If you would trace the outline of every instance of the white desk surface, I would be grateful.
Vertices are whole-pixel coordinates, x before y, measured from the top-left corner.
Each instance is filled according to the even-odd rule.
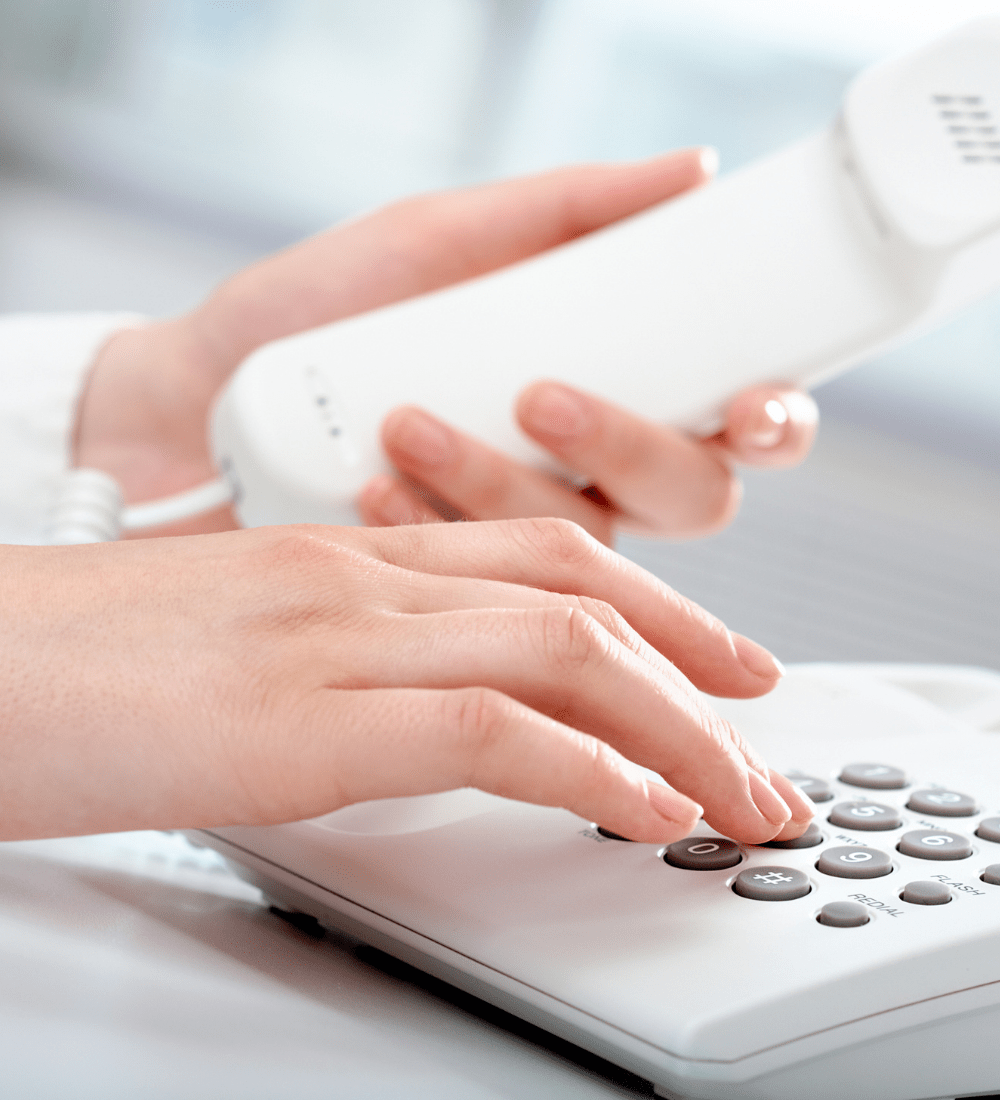
[[[0,844],[0,1093],[15,1100],[72,1097],[76,1100],[316,1099],[419,1100],[569,1099],[600,1100],[636,1093],[365,963],[345,940],[311,938],[267,912],[259,892],[231,875],[213,852],[191,849],[183,838],[151,832]]]

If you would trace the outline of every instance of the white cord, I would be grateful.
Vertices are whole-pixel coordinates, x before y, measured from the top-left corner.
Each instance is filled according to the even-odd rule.
[[[124,508],[121,514],[121,526],[123,530],[138,530],[193,517],[216,509],[232,501],[233,497],[232,489],[228,482],[220,478],[189,490],[161,499]]]
[[[101,471],[82,468],[73,470],[65,475],[58,489],[50,515],[46,533],[48,542],[59,545],[67,545],[113,541],[120,536],[120,517],[123,501],[122,492],[116,481]]]
[[[219,479],[172,496],[124,508],[122,491],[116,481],[103,471],[81,468],[69,471],[64,477],[56,495],[46,532],[49,543],[59,545],[82,544],[117,540],[122,530],[140,530],[194,517],[222,506],[233,499],[232,489],[226,480]]]

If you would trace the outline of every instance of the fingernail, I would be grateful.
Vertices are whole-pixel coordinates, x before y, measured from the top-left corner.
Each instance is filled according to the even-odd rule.
[[[810,819],[816,814],[816,806],[812,801],[794,782],[779,774],[771,772],[772,785],[776,775],[784,781],[782,785],[787,787],[787,793],[781,795],[797,820]]]
[[[567,388],[555,383],[544,383],[537,386],[524,410],[523,418],[532,429],[547,435],[568,439],[581,435],[591,426],[592,420],[589,408],[581,397]]]
[[[749,784],[751,798],[759,812],[773,825],[780,826],[792,818],[791,811],[784,801],[767,781],[757,772],[750,768],[748,772]]]
[[[364,499],[368,509],[374,516],[378,524],[385,526],[411,525],[421,521],[421,517],[416,511],[409,500],[396,481],[388,475],[380,475],[372,480],[364,491]]]
[[[701,166],[704,173],[709,178],[714,177],[717,173],[719,168],[720,160],[719,152],[717,148],[713,146],[706,146],[701,148],[699,155]]]
[[[392,451],[401,451],[417,463],[424,466],[437,466],[444,465],[452,458],[454,451],[454,442],[452,434],[445,426],[418,410],[408,410],[395,427],[391,440]]]
[[[769,679],[784,676],[786,670],[780,661],[765,648],[742,635],[733,633],[732,637],[735,650],[740,661],[747,670],[756,676]]]
[[[757,423],[747,434],[745,438],[750,446],[760,449],[770,449],[778,445],[784,437],[789,417],[789,413],[785,405],[777,399],[770,399],[764,405]]]
[[[675,825],[693,825],[702,814],[702,809],[697,803],[658,782],[648,781],[647,786],[648,801],[658,815]]]

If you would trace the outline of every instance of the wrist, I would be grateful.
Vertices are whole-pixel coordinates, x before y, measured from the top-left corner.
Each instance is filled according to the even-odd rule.
[[[197,327],[189,316],[118,332],[102,347],[92,367],[78,409],[74,445],[74,464],[103,470],[118,481],[129,504],[178,493],[215,477],[207,443],[207,420],[212,401],[225,375],[222,365],[198,337]]]

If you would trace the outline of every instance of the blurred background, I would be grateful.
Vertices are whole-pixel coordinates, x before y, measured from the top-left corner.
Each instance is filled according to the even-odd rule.
[[[112,308],[163,316],[194,305],[218,280],[265,252],[397,196],[583,160],[640,158],[674,146],[714,143],[726,172],[830,122],[847,81],[863,66],[979,14],[1000,14],[1000,2],[917,0],[0,0],[0,312]],[[744,512],[729,532],[694,544],[624,541],[622,550],[787,659],[946,660],[1000,667],[1000,301],[993,299],[929,336],[818,390],[825,426],[814,457],[794,473],[748,475]]]

